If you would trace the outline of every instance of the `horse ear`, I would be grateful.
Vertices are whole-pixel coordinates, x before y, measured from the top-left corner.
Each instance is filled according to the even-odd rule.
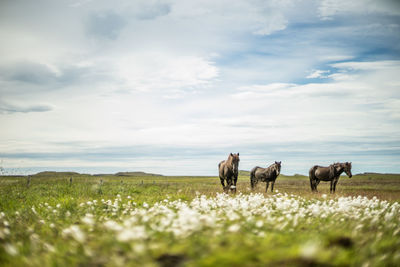
[[[233,156],[232,152],[231,154],[230,152],[230,156]]]
[[[239,156],[239,152],[238,151],[237,156]]]

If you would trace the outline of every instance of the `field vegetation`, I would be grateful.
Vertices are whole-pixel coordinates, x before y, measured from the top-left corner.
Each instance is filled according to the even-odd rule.
[[[275,192],[265,192],[265,184],[261,182],[253,193],[250,189],[248,172],[240,171],[237,195],[224,195],[218,177],[175,177],[141,173],[119,173],[115,175],[87,175],[83,174],[46,172],[31,176],[0,176],[0,265],[5,266],[245,266],[397,266],[400,261],[400,175],[370,173],[355,175],[350,179],[346,176],[340,177],[336,194],[329,194],[329,183],[320,183],[319,193],[311,193],[308,177],[300,175],[290,176],[280,175],[275,185]]]

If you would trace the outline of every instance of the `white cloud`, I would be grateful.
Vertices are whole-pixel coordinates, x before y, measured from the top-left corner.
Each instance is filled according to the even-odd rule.
[[[328,76],[323,74],[326,74],[330,72],[329,70],[315,70],[307,76],[305,77],[308,79],[323,78],[327,78]]]
[[[115,76],[121,80],[121,85],[134,91],[153,92],[161,92],[167,96],[169,93],[178,94],[198,89],[208,85],[218,77],[218,70],[213,63],[203,58],[194,56],[185,56],[152,53],[148,54],[133,54],[117,60],[115,63]]]
[[[324,0],[321,1],[318,9],[321,19],[327,20],[332,19],[333,16],[338,15],[347,14],[345,13],[354,14],[368,14],[379,13],[387,15],[400,15],[400,4],[395,1],[387,0],[356,0],[352,1],[340,0]]]

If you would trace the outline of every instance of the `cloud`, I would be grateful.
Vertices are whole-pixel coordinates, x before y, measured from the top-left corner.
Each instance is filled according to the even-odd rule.
[[[307,76],[305,77],[308,79],[325,78],[329,77],[328,76],[323,74],[326,74],[330,72],[329,70],[316,70],[314,71]]]
[[[86,30],[88,35],[98,38],[103,38],[113,40],[117,39],[119,35],[121,30],[123,29],[126,24],[126,22],[124,18],[114,12],[110,11],[100,13],[92,14],[89,19],[86,26]]]
[[[218,77],[218,68],[210,61],[201,57],[193,56],[188,56],[172,55],[168,56],[164,54],[152,53],[150,54],[144,54],[140,55],[136,54],[126,55],[126,57],[117,61],[115,67],[115,73],[119,78],[123,86],[129,88],[134,91],[151,92],[159,92],[168,97],[172,95],[179,96],[185,93],[205,87]]]
[[[42,91],[58,89],[76,84],[81,84],[89,83],[93,84],[99,82],[104,82],[111,79],[107,71],[107,69],[102,66],[95,66],[91,63],[85,62],[75,62],[74,64],[62,63],[58,64],[58,65],[45,62],[23,61],[19,61],[15,62],[7,62],[0,65],[0,80],[8,84],[6,87],[12,86],[19,91],[23,90],[28,91]],[[0,88],[0,90],[7,90],[7,88]],[[11,94],[13,90],[9,90]]]
[[[49,105],[44,104],[28,105],[21,105],[9,103],[4,101],[0,101],[0,114],[24,113],[37,112],[45,112],[53,110],[53,107]]]
[[[367,14],[374,14],[396,15],[400,15],[400,5],[398,1],[390,0],[358,0],[354,1],[338,0],[324,0],[321,1],[318,9],[320,18],[324,20],[329,20],[333,17],[337,15],[350,14],[362,15]]]
[[[135,9],[132,11],[135,17],[142,20],[149,20],[157,18],[161,16],[165,16],[171,12],[171,8],[170,4],[165,2],[156,0],[154,1],[149,1],[145,0],[147,1],[140,1],[136,2],[136,6],[132,8]]]
[[[32,62],[22,62],[6,66],[2,65],[2,73],[3,79],[17,81],[26,83],[41,84],[45,84],[53,82],[57,80],[60,75],[59,71],[46,65],[38,63]]]

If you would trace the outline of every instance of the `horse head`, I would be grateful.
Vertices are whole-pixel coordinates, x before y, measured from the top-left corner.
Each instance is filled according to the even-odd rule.
[[[345,172],[350,179],[352,176],[351,169],[352,167],[351,162],[347,162],[345,163],[334,163],[333,165],[335,168],[336,172],[340,173]]]
[[[347,162],[343,164],[344,166],[344,171],[348,176],[350,178],[352,177],[351,168],[352,168],[352,164],[351,162]]]
[[[239,153],[235,154],[234,153],[230,153],[229,157],[231,160],[231,161],[233,172],[236,175],[238,175],[238,168],[240,159],[239,157]]]
[[[280,162],[275,161],[274,166],[275,172],[276,170],[276,175],[279,176],[281,169],[281,161],[278,161]]]

